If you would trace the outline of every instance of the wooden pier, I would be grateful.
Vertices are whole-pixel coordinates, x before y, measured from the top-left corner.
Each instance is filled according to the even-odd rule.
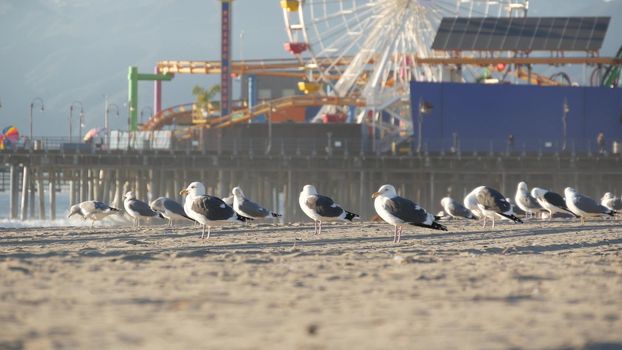
[[[413,199],[432,212],[440,211],[440,199],[448,194],[460,200],[474,187],[484,184],[497,188],[508,197],[513,197],[518,181],[526,181],[528,185],[549,188],[562,193],[565,186],[577,187],[581,192],[599,199],[606,190],[619,195],[622,191],[622,158],[618,155],[571,156],[567,155],[473,154],[469,155],[447,154],[401,156],[356,154],[291,154],[269,155],[246,152],[235,154],[209,154],[197,152],[145,151],[107,151],[83,153],[53,150],[0,152],[5,176],[9,177],[10,217],[14,219],[54,219],[66,212],[67,208],[57,208],[56,192],[61,188],[68,189],[71,203],[92,199],[103,201],[121,208],[123,193],[133,189],[139,198],[146,201],[165,196],[181,201],[178,191],[194,180],[204,182],[210,195],[228,196],[232,187],[241,186],[250,198],[283,214],[286,222],[305,219],[297,203],[299,191],[306,184],[314,184],[321,193],[329,195],[345,207],[367,218],[374,214],[370,194],[384,183],[394,184],[401,195]]]

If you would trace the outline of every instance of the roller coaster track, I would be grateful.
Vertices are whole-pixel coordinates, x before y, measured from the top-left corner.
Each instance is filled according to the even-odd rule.
[[[305,95],[301,96],[290,96],[263,102],[250,108],[240,109],[228,115],[221,117],[213,117],[206,120],[205,123],[195,125],[195,127],[216,128],[222,128],[237,124],[246,122],[256,117],[292,107],[303,107],[329,105],[336,105],[347,106],[354,105],[358,107],[365,106],[365,100],[357,97],[350,97],[342,98],[334,96]],[[158,130],[167,125],[175,124],[180,125],[192,125],[192,103],[172,107],[162,111],[151,118],[148,122],[143,125],[142,130]]]

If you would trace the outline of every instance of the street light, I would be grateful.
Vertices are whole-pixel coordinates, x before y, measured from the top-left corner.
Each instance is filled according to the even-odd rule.
[[[428,113],[432,110],[433,106],[430,102],[423,100],[423,98],[419,98],[418,109],[418,141],[417,152],[420,153],[422,148],[422,127],[423,119],[424,115]]]
[[[145,111],[145,109],[148,109],[150,113],[148,116],[150,116],[149,117],[153,115],[153,110],[150,106],[146,106],[142,108],[140,112],[140,123],[143,124],[144,124],[143,119],[143,115]]]
[[[118,105],[117,105],[113,103],[108,103],[107,98],[106,100],[106,104],[105,113],[104,118],[105,116],[104,125],[106,137],[106,144],[109,144],[109,137],[110,133],[109,122],[109,115],[111,107],[115,108],[116,115],[118,118],[120,114]]]
[[[74,107],[76,104],[79,105],[80,109],[80,122],[83,118],[84,112],[82,103],[79,101],[75,101],[70,105],[69,114],[69,141],[71,144],[72,136],[72,123]]]
[[[36,97],[31,101],[30,108],[30,140],[34,139],[33,138],[33,107],[34,109],[36,103],[40,104],[40,109],[43,113],[44,109],[44,105],[43,101],[40,97]]]
[[[565,151],[567,147],[567,124],[568,114],[570,110],[568,103],[567,98],[564,98],[564,100],[562,108],[563,113],[562,118],[563,132],[563,136],[562,151]]]

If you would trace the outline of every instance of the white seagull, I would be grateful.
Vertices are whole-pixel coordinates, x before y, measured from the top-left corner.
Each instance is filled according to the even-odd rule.
[[[69,213],[67,217],[69,218],[74,215],[79,215],[85,220],[91,220],[91,229],[93,226],[95,221],[101,220],[110,215],[119,213],[119,209],[110,206],[102,202],[97,201],[89,200],[74,205],[70,207]]]
[[[618,211],[622,210],[622,199],[618,198],[617,198],[610,192],[606,192],[601,199],[601,204],[609,209]]]
[[[527,184],[522,181],[517,184],[517,189],[514,200],[516,204],[521,210],[525,212],[527,216],[531,215],[533,217],[543,208],[534,197],[530,195]]]
[[[515,216],[512,210],[512,207],[508,200],[500,193],[495,189],[485,186],[480,186],[474,190],[475,197],[477,200],[479,209],[484,215],[492,220],[492,226],[494,229],[495,223],[495,218],[498,217],[509,219],[517,223],[522,223],[522,220]]]
[[[617,212],[598,203],[590,197],[581,194],[576,191],[576,189],[570,187],[566,187],[564,191],[566,205],[572,212],[581,218],[582,225],[586,216],[597,216],[608,215],[613,216]]]
[[[484,221],[484,227],[486,223],[486,218],[480,209],[478,205],[477,199],[475,195],[476,190],[484,186],[481,186],[476,188],[468,194],[465,197],[463,201],[464,207],[471,211],[476,218],[485,220]]]
[[[164,216],[162,214],[151,209],[148,204],[142,201],[138,200],[133,192],[131,190],[125,194],[124,199],[124,206],[125,210],[128,214],[134,218],[135,224],[136,227],[140,227],[140,218],[146,218],[159,217],[164,219]]]
[[[236,222],[241,223],[251,219],[240,215],[235,212],[233,208],[224,203],[222,199],[214,196],[206,195],[205,186],[199,182],[191,182],[187,188],[180,191],[180,195],[187,195],[184,204],[184,210],[187,215],[202,225],[202,233],[201,238],[205,238],[205,229],[207,226],[207,239],[209,239],[212,226],[227,224]]]
[[[258,204],[245,197],[244,193],[240,187],[235,187],[232,189],[233,201],[233,207],[236,212],[237,213],[245,217],[256,219],[273,218],[280,217],[281,215],[264,208]]]
[[[477,220],[477,217],[467,208],[461,204],[450,197],[443,197],[440,203],[444,210],[444,212],[454,218],[464,218],[468,219]]]
[[[531,194],[545,210],[549,211],[549,220],[551,220],[554,213],[564,213],[572,215],[575,217],[579,217],[568,208],[564,199],[560,194],[541,188],[535,187],[531,189]]]
[[[184,210],[183,206],[174,200],[166,197],[160,197],[150,202],[150,208],[155,211],[161,213],[169,222],[169,227],[172,227],[173,220],[187,220],[194,221],[193,219],[187,216]]]
[[[378,215],[386,222],[395,227],[394,238],[393,243],[400,243],[403,226],[405,224],[439,230],[448,231],[445,226],[436,222],[438,218],[425,210],[411,200],[398,196],[394,187],[388,183],[380,187],[378,191],[371,194],[374,201],[374,207]]]
[[[359,216],[342,208],[339,204],[337,204],[330,198],[326,196],[318,194],[316,188],[312,185],[305,185],[299,196],[299,204],[304,213],[314,221],[314,234],[320,234],[322,229],[322,221],[328,221],[345,220],[350,221]]]

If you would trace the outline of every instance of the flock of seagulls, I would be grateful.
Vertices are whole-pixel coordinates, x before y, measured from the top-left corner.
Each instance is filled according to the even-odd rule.
[[[600,202],[578,192],[573,188],[567,187],[564,191],[564,196],[546,189],[534,187],[530,192],[525,182],[519,182],[513,202],[495,189],[487,186],[479,186],[466,195],[461,203],[450,197],[441,198],[442,215],[433,215],[411,200],[399,196],[394,186],[389,184],[382,185],[372,196],[375,211],[382,220],[394,227],[393,242],[400,243],[404,226],[414,226],[437,230],[447,231],[447,227],[439,222],[446,217],[474,220],[482,220],[484,228],[489,219],[494,229],[496,220],[508,220],[518,224],[523,222],[514,212],[519,210],[525,213],[525,217],[536,217],[547,211],[549,220],[555,215],[565,215],[580,218],[583,225],[585,217],[612,216],[622,209],[622,200],[613,196],[610,192],[605,193]],[[138,199],[131,190],[124,195],[124,211],[133,218],[135,227],[140,227],[140,220],[158,217],[168,220],[170,227],[174,221],[183,220],[192,221],[202,226],[202,238],[209,239],[212,227],[233,223],[243,223],[253,220],[277,218],[281,215],[264,207],[248,198],[240,187],[233,188],[230,197],[222,199],[218,197],[206,194],[206,187],[200,182],[192,182],[179,193],[185,197],[183,205],[170,198],[160,197],[148,204]],[[309,184],[304,186],[299,195],[299,205],[303,212],[314,221],[314,234],[321,234],[323,221],[346,221],[351,222],[361,216],[345,209],[328,196],[319,194],[315,186]],[[87,201],[71,206],[68,217],[79,215],[85,220],[91,220],[91,228],[95,222],[122,211],[97,201]]]

